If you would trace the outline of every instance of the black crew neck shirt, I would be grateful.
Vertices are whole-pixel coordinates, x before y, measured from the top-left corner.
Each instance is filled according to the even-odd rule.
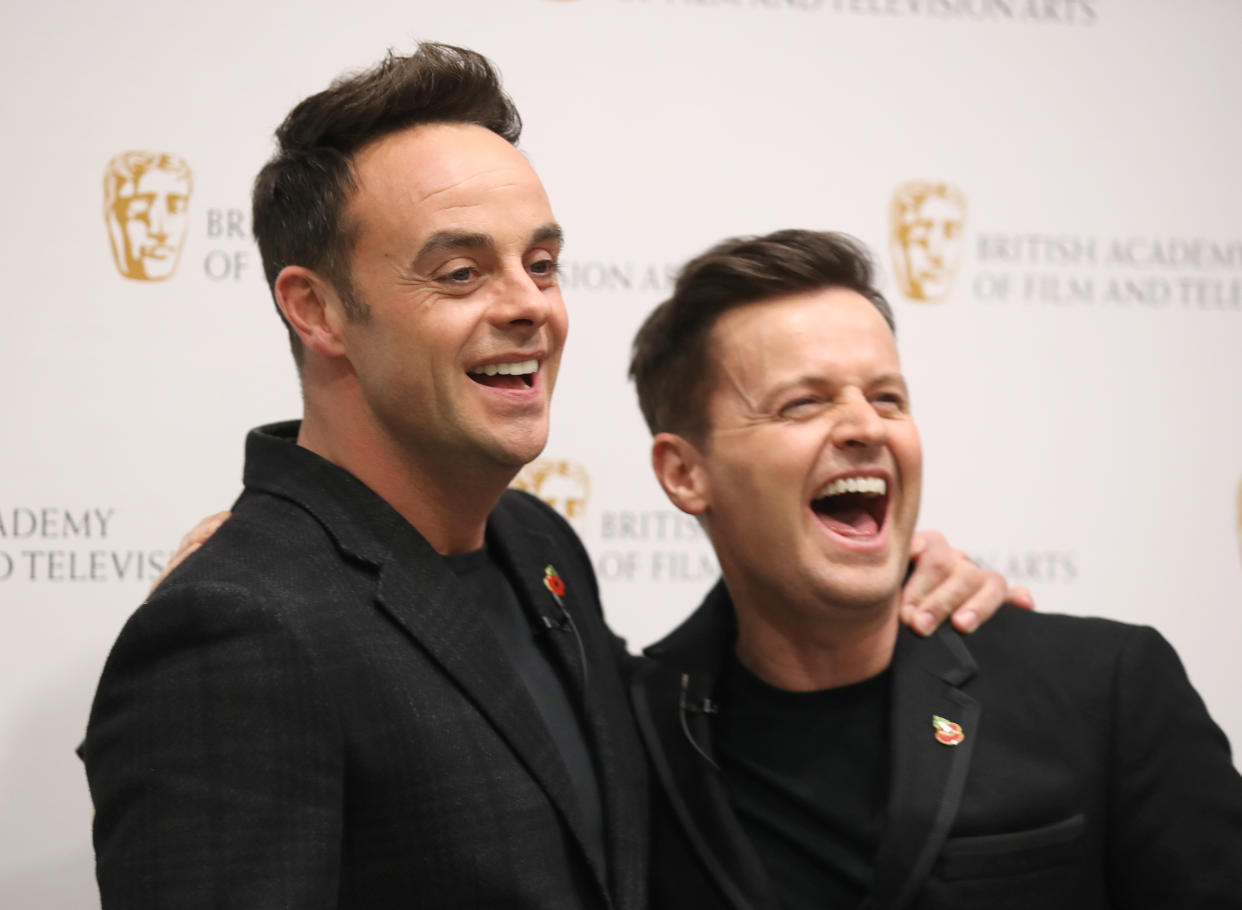
[[[726,783],[740,821],[757,852],[782,908],[856,907],[865,898],[871,883],[874,859],[884,827],[888,785],[888,709],[891,672],[845,687],[809,692],[789,692],[772,687],[747,670],[731,655],[717,690],[719,753]]]
[[[584,821],[588,845],[602,870],[606,868],[602,800],[592,757],[565,682],[550,656],[546,645],[538,640],[542,635],[524,610],[511,584],[488,550],[482,549],[468,553],[444,556],[446,563],[465,587],[472,603],[478,608],[525,685],[557,746],[565,765]]]

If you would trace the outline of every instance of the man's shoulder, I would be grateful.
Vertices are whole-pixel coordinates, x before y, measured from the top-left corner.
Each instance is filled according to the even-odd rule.
[[[303,575],[311,569],[337,560],[331,534],[309,511],[298,504],[275,496],[245,491],[234,504],[230,516],[200,548],[185,559],[159,588],[230,581],[245,584],[268,578],[286,579]]]
[[[1173,649],[1155,628],[1106,618],[1035,612],[1004,604],[992,619],[971,635],[960,636],[955,632],[946,633],[958,637],[978,665],[981,677],[1005,676],[1015,678],[1070,681],[1091,677],[1100,685],[1110,684],[1123,666],[1132,668],[1147,661],[1176,660]]]
[[[577,536],[568,522],[556,509],[537,497],[525,491],[510,487],[506,490],[495,507],[494,514],[538,532],[573,536]]]
[[[969,645],[1007,646],[1019,648],[1055,646],[1081,648],[1097,647],[1110,642],[1123,643],[1134,635],[1154,632],[1151,628],[1110,618],[1039,612],[1025,609],[1005,603],[989,622],[984,623],[976,632],[962,638]]]
[[[341,550],[328,528],[298,504],[276,496],[245,491],[234,504],[231,515],[210,538],[178,565],[133,613],[120,638],[138,633],[160,635],[211,635],[225,629],[235,632],[332,626],[360,600],[374,594],[375,568]]]
[[[504,492],[489,518],[489,534],[494,533],[504,536],[519,534],[533,534],[552,540],[559,550],[571,552],[576,560],[590,562],[583,543],[567,519],[553,507],[537,497],[524,491],[510,488]]]

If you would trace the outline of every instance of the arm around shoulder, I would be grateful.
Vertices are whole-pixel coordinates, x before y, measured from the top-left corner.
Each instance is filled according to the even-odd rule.
[[[94,702],[83,753],[96,814],[94,832],[98,881],[104,908],[176,907],[181,908],[336,907],[341,836],[342,768],[341,730],[315,668],[312,653],[282,614],[233,585],[174,584],[165,586],[129,620],[107,661]]]

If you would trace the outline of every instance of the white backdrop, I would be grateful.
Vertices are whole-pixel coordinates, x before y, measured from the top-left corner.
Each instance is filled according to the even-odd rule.
[[[624,377],[628,338],[665,291],[674,264],[725,235],[794,226],[847,229],[870,243],[889,277],[889,199],[908,180],[944,181],[960,193],[960,256],[951,293],[938,302],[914,302],[887,276],[927,454],[923,523],[1035,591],[1041,610],[1110,616],[1158,626],[1176,645],[1217,720],[1242,745],[1242,702],[1235,663],[1242,634],[1242,349],[1242,183],[1239,178],[1242,5],[1228,0],[412,0],[339,4],[269,0],[140,6],[11,0],[0,13],[6,216],[0,234],[7,297],[0,358],[6,429],[0,467],[0,905],[9,908],[96,907],[89,842],[90,802],[74,748],[82,734],[95,682],[112,640],[180,534],[200,516],[227,506],[238,491],[244,430],[299,412],[295,377],[248,232],[249,182],[271,150],[271,131],[293,103],[339,74],[424,38],[470,45],[498,62],[528,124],[522,144],[543,177],[569,238],[565,284],[573,324],[545,459],[524,481],[571,512],[597,563],[612,623],[637,646],[652,642],[690,609],[715,572],[698,527],[670,509],[647,472],[645,432]],[[123,277],[112,257],[104,215],[104,168],[128,149],[179,154],[194,173],[177,269],[163,282]]]

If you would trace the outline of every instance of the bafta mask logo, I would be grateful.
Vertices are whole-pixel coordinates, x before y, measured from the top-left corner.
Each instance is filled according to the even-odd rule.
[[[137,280],[156,281],[167,279],[176,270],[187,227],[189,202],[192,190],[192,172],[184,159],[171,153],[143,151],[127,151],[116,155],[109,163],[104,174],[104,214],[116,267],[124,277]]]
[[[966,211],[965,197],[959,189],[944,182],[910,181],[897,188],[890,205],[890,247],[896,280],[902,292],[912,300],[934,302],[944,299],[953,285],[962,257]]]
[[[574,462],[558,459],[538,459],[525,466],[515,479],[512,486],[533,494],[557,510],[569,520],[576,521],[585,517],[590,490],[590,480],[585,468]]]
[[[1236,503],[1236,533],[1239,552],[1239,558],[1242,559],[1242,481],[1240,481],[1237,492]]]

